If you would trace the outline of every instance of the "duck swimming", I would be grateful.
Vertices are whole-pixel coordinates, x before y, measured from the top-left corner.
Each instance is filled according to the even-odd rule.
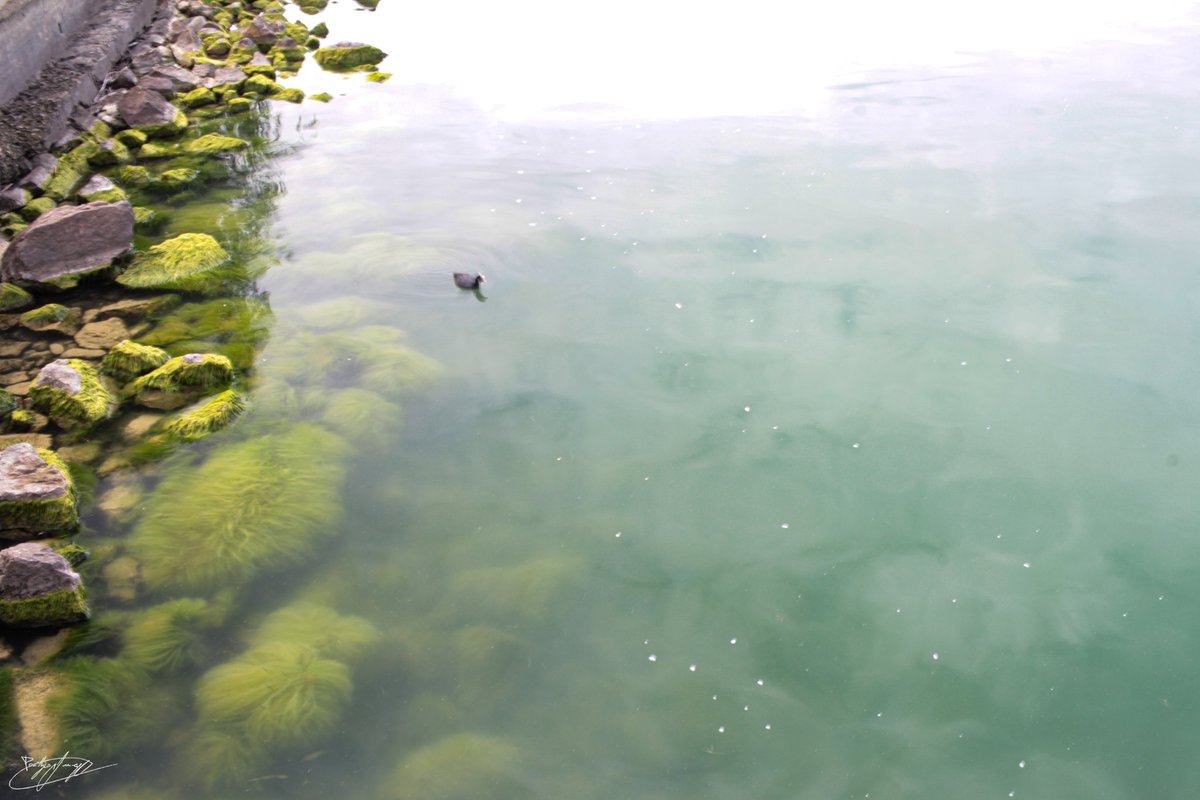
[[[485,277],[481,274],[473,274],[462,272],[456,272],[453,274],[454,282],[459,288],[467,290],[479,290],[481,285],[485,281]]]

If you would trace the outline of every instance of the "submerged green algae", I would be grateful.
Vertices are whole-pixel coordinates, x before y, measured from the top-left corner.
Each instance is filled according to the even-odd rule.
[[[130,540],[130,553],[141,562],[145,582],[153,588],[205,588],[242,582],[261,571],[277,570],[306,559],[319,539],[336,534],[336,522],[341,513],[340,496],[348,448],[340,438],[309,424],[297,424],[278,432],[219,449],[199,466],[175,471],[159,484]]]
[[[186,441],[197,440],[228,426],[243,412],[246,406],[245,398],[239,391],[229,389],[204,400],[170,420],[164,426],[163,431]]]
[[[167,363],[171,357],[168,353],[156,347],[136,343],[129,340],[124,340],[111,348],[101,361],[101,370],[121,383],[125,383],[148,373]]]

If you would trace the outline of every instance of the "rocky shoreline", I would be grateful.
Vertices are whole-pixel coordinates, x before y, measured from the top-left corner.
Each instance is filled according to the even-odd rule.
[[[81,500],[98,477],[125,470],[226,427],[246,409],[244,388],[253,370],[253,346],[207,338],[202,321],[226,316],[238,325],[239,302],[254,295],[255,267],[206,232],[162,232],[163,218],[180,198],[199,193],[239,163],[254,144],[225,130],[266,101],[302,102],[305,93],[276,81],[294,74],[310,52],[324,69],[369,72],[371,81],[387,79],[376,67],[387,54],[356,42],[323,47],[326,26],[287,20],[279,0],[163,0],[143,34],[99,82],[103,90],[94,103],[71,114],[72,132],[30,160],[32,168],[0,182],[0,380],[0,541],[21,542],[0,551],[0,662],[30,667],[43,663],[64,645],[66,631],[50,632],[88,618],[86,592],[76,567],[87,557],[87,541],[75,543]],[[0,139],[25,147],[52,127],[33,87],[18,98],[31,113],[0,131]],[[19,713],[25,752],[39,757],[36,741],[49,741],[38,705],[0,702],[0,714]],[[103,569],[112,596],[137,580],[118,559]],[[117,515],[137,500],[118,488],[106,509]],[[0,668],[0,701],[24,684]],[[0,159],[9,173],[20,160],[9,149]],[[316,13],[325,2],[314,0],[300,9]]]

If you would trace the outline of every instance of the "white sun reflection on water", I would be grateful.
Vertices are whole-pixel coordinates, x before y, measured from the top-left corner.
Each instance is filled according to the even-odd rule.
[[[1196,19],[1196,6],[1186,0],[1152,0],[1135,4],[1116,0],[1023,0],[986,4],[928,0],[904,3],[783,4],[766,0],[747,0],[734,8],[677,1],[615,0],[591,6],[548,0],[521,0],[511,3],[454,0],[443,3],[385,3],[373,14],[356,15],[339,33],[366,41],[385,39],[394,45],[386,66],[408,83],[446,85],[504,119],[625,116],[665,119],[707,116],[788,113],[819,115],[828,101],[828,88],[889,70],[919,67],[948,69],[973,63],[986,54],[1005,53],[1022,57],[1050,57],[1098,41],[1150,41],[1156,30]]]

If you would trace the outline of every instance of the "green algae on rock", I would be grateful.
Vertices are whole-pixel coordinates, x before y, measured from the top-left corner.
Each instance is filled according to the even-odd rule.
[[[213,133],[209,133],[184,143],[181,149],[186,153],[198,155],[211,155],[243,149],[249,147],[250,143],[244,139]]]
[[[101,361],[101,371],[123,384],[148,373],[164,365],[170,360],[171,356],[165,351],[153,346],[139,344],[129,340],[124,340],[111,348]]]
[[[221,355],[209,353],[191,353],[172,358],[161,366],[135,380],[131,388],[136,392],[151,390],[170,392],[193,388],[209,388],[224,385],[230,382],[233,376],[233,367],[229,359]]]
[[[240,369],[249,367],[258,348],[266,341],[272,316],[269,306],[261,299],[254,297],[229,297],[182,305],[169,315],[162,318],[154,328],[139,337],[140,342],[160,346],[175,354],[204,350],[224,354]]]
[[[242,413],[246,405],[245,399],[241,393],[231,389],[219,393],[201,402],[195,407],[184,412],[166,423],[163,429],[165,433],[187,441],[197,440],[228,426]]]
[[[348,447],[339,437],[303,422],[273,434],[217,449],[202,465],[172,473],[159,484],[130,540],[131,554],[141,562],[145,581],[152,587],[205,588],[244,581],[263,570],[278,570],[306,559],[319,538],[335,535]]]
[[[308,95],[308,99],[324,103],[330,102],[333,98],[328,92],[320,92],[312,95]]]
[[[133,265],[116,279],[120,284],[133,288],[175,289],[204,293],[219,290],[230,278],[230,256],[211,235],[199,233],[184,233],[155,245],[135,258]]]
[[[29,305],[33,302],[33,298],[31,294],[24,289],[12,283],[4,282],[0,284],[0,311],[9,311],[21,309]]]
[[[104,381],[95,365],[89,362],[77,359],[58,359],[42,368],[30,387],[29,393],[35,409],[43,412],[63,429],[87,429],[108,418],[116,407],[116,399]]]
[[[72,588],[66,588],[29,598],[8,599],[0,598],[0,625],[21,628],[44,627],[56,627],[86,620],[90,613],[82,583]]]
[[[351,71],[363,66],[375,65],[387,57],[386,53],[376,47],[365,44],[344,42],[334,45],[320,48],[312,54],[322,68],[331,71]]]
[[[367,80],[376,83],[381,83],[385,82],[392,77],[392,73],[375,71],[367,74]]]
[[[20,314],[19,321],[22,326],[31,330],[40,332],[49,331],[72,335],[77,331],[81,313],[77,308],[69,308],[60,304],[50,303]]]

